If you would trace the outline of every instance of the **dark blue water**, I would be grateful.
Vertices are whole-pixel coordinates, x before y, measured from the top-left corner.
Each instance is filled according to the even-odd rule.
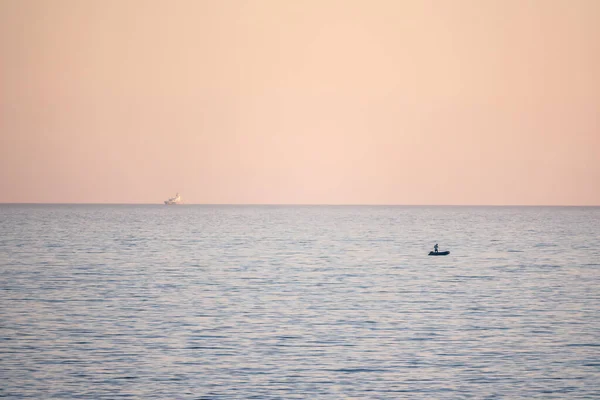
[[[0,397],[16,398],[277,399],[600,398],[600,208],[379,207],[0,205]],[[435,242],[452,253],[446,257],[427,257]]]

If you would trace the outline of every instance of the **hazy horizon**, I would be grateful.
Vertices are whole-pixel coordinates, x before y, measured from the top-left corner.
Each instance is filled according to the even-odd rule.
[[[354,204],[350,203],[341,204],[325,203],[189,203],[185,202],[177,205],[177,207],[184,206],[246,206],[301,207],[417,207],[422,207],[426,208],[431,207],[479,207],[484,208],[488,207],[492,208],[496,207],[501,208],[517,208],[521,207],[532,208],[566,208],[570,207],[577,208],[598,208],[600,205],[587,205],[567,204],[563,205],[541,204],[442,204],[391,204],[379,203],[375,204],[359,203]],[[0,205],[77,205],[135,206],[137,205],[144,206],[148,206],[153,205],[164,206],[164,202],[126,203],[99,203],[89,202],[85,203],[65,202],[60,203],[56,202],[52,203],[36,202],[0,202]]]
[[[377,1],[334,0],[293,2],[271,0],[175,1],[142,0],[90,2],[74,0],[0,0],[0,203],[69,204],[159,204],[179,191],[187,204],[273,205],[432,205],[600,206],[600,0],[529,0]]]

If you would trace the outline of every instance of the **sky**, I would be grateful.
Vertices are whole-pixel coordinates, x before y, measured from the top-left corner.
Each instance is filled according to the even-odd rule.
[[[178,192],[188,204],[215,204],[595,205],[600,205],[600,0],[191,0],[0,0],[0,202],[53,203],[159,203]]]

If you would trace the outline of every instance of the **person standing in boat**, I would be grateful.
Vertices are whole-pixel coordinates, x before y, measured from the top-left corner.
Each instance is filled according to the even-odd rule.
[[[438,244],[436,243],[434,247],[434,252],[437,253],[438,253]]]

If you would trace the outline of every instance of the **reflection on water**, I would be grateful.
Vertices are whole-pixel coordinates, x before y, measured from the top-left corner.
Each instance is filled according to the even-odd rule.
[[[600,208],[343,207],[117,206],[0,205],[0,397],[19,398],[259,398],[263,399],[320,398],[590,398],[600,396]],[[452,251],[448,257],[426,257],[435,242]]]

